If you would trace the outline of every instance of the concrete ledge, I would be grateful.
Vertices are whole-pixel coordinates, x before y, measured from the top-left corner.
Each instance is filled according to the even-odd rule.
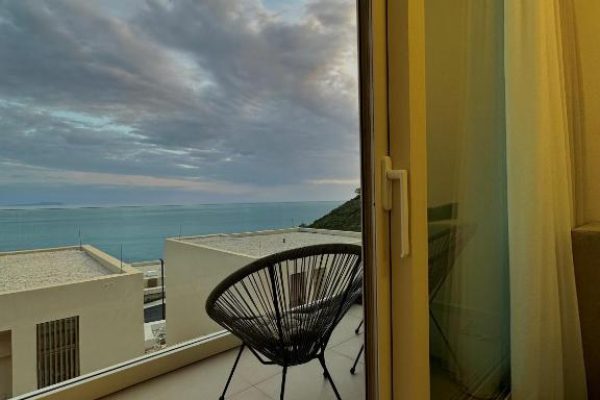
[[[141,357],[69,381],[16,397],[12,400],[35,400],[39,399],[56,400],[92,400],[100,398],[153,378],[199,361],[240,345],[239,339],[225,331],[221,331],[214,334],[193,340]]]
[[[132,274],[137,273],[141,274],[141,271],[140,271],[108,254],[101,251],[92,246],[88,245],[83,245],[82,248],[85,252],[97,262],[115,274],[128,273]]]

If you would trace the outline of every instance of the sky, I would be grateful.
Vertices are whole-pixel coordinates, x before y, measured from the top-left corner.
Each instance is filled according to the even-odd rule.
[[[359,183],[359,131],[355,0],[0,0],[0,206],[54,201],[67,204],[178,204],[228,202],[337,200],[350,199]]]

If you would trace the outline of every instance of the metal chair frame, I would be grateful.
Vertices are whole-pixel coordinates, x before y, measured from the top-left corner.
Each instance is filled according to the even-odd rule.
[[[333,330],[361,293],[362,287],[362,263],[360,246],[348,244],[325,244],[284,251],[255,261],[230,275],[211,292],[206,303],[206,311],[212,319],[241,339],[242,344],[219,400],[224,399],[245,347],[264,365],[281,365],[283,369],[280,393],[280,399],[284,399],[287,371],[289,367],[306,363],[317,358],[323,370],[323,375],[330,383],[337,399],[342,400],[325,362],[325,351]]]

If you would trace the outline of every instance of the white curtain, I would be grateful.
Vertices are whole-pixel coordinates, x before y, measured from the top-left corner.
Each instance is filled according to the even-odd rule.
[[[461,398],[491,399],[505,390],[509,364],[509,298],[507,235],[505,110],[503,54],[503,6],[500,0],[468,0],[466,10],[466,43],[465,94],[460,161],[457,179],[458,225],[463,228],[462,239],[464,247],[460,249],[448,287],[453,303],[459,305],[463,311],[450,330],[459,360],[459,378],[465,392]]]
[[[509,334],[509,296],[507,243],[507,220],[505,187],[506,177],[504,88],[503,69],[503,4],[496,0],[469,0],[464,3],[465,43],[464,98],[461,131],[457,145],[460,150],[456,178],[457,225],[462,229],[457,258],[447,285],[446,301],[462,311],[448,321],[448,335],[458,357],[457,376],[464,391],[460,398],[478,398],[489,399],[504,391],[508,372]]]
[[[447,261],[449,269],[443,285],[432,300],[430,338],[432,399],[498,399],[509,390],[509,305],[506,185],[506,153],[504,95],[503,0],[428,0],[426,4],[427,72],[428,118],[427,122],[429,205],[433,207],[454,203],[452,220],[430,220],[431,238],[441,226],[450,225],[457,229]],[[430,266],[430,277],[435,283],[439,266],[436,260]],[[435,260],[440,245],[435,241],[430,241],[430,255]]]
[[[574,209],[572,175],[571,137],[573,128],[572,90],[569,67],[572,61],[564,56],[569,53],[563,47],[567,33],[563,0],[505,0],[505,50],[509,239],[511,310],[511,356],[512,396],[513,400],[538,399],[577,400],[586,398],[586,387],[571,246],[570,232],[574,222]]]

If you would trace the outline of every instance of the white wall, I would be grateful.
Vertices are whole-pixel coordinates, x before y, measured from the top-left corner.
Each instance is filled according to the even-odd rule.
[[[142,275],[139,271],[119,275],[111,275],[84,282],[32,290],[8,293],[0,295],[0,331],[11,330],[12,337],[13,396],[37,389],[36,356],[36,324],[78,315],[80,334],[80,373],[85,374],[144,354],[143,307],[143,288]]]
[[[251,262],[254,258],[205,247],[168,238],[165,243],[165,275],[166,307],[166,331],[167,345],[172,345],[224,329],[209,318],[205,311],[205,302],[211,291],[228,275]]]

